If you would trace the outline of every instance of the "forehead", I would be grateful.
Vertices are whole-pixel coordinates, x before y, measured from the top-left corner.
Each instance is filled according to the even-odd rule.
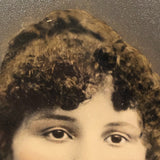
[[[129,128],[132,127],[137,129],[142,127],[140,118],[137,113],[135,109],[130,109],[123,111],[116,111],[113,106],[112,100],[111,99],[112,93],[112,89],[103,90],[101,89],[90,99],[83,102],[79,104],[78,108],[68,111],[64,110],[59,107],[56,108],[58,109],[53,109],[43,110],[36,113],[29,117],[25,120],[25,124],[30,125],[30,123],[32,123],[36,125],[36,123],[40,123],[45,125],[47,123],[52,123],[56,124],[60,122],[62,122],[62,124],[69,124],[67,125],[75,124],[83,128],[84,127],[88,126],[88,129],[93,126],[100,126],[96,128],[101,128],[102,126],[106,126],[110,127],[115,126],[124,128],[123,127],[125,126]]]

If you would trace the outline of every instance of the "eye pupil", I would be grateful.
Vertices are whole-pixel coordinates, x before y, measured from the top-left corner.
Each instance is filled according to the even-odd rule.
[[[62,138],[64,136],[64,132],[60,130],[56,130],[52,132],[52,135],[56,138]]]
[[[117,135],[112,135],[111,137],[111,141],[114,143],[120,143],[122,139],[123,138]]]

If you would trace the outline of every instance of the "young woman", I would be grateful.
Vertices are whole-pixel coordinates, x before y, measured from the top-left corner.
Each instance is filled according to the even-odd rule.
[[[17,160],[95,160],[99,159],[104,160],[156,160],[160,159],[160,134],[159,130],[160,114],[160,93],[159,76],[152,71],[146,58],[135,49],[122,40],[119,35],[103,22],[96,19],[83,11],[77,10],[54,11],[43,20],[36,24],[31,25],[26,29],[22,31],[10,42],[8,50],[1,67],[0,78],[0,151],[2,159]]]

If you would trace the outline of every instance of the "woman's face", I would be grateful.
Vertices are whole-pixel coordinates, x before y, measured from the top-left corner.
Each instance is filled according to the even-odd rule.
[[[67,111],[60,109],[43,111],[35,114],[26,119],[16,133],[14,137],[12,146],[13,150],[13,159],[16,160],[99,160],[145,160],[146,149],[142,143],[141,137],[141,133],[142,129],[140,125],[140,120],[136,111],[128,109],[129,110],[117,112],[113,109],[113,105],[111,100],[112,90],[108,88],[108,90],[98,92],[89,100],[85,101],[79,105],[77,109],[71,111]]]

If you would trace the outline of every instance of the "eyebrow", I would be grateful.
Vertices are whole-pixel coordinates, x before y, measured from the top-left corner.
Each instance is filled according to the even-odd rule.
[[[64,115],[55,114],[47,113],[43,113],[43,114],[39,116],[36,120],[47,119],[51,119],[60,120],[74,122],[77,120],[75,118]]]
[[[137,127],[127,122],[112,122],[110,123],[105,125],[105,127],[113,127],[126,126],[130,126],[136,128],[137,128]]]
[[[127,128],[126,127],[129,129],[129,130],[130,131],[126,133],[128,133],[134,131],[135,133],[135,130],[138,134],[140,139],[140,137],[141,137],[143,133],[142,132],[140,128],[139,127],[140,130],[138,130],[138,128],[132,124],[131,124],[127,122],[112,122],[110,123],[105,125],[105,127],[109,129],[107,132],[108,133],[110,133],[111,131],[111,133],[116,130],[117,130],[117,129],[121,131],[125,129],[123,127]],[[106,132],[105,131],[102,135],[103,137],[105,133],[106,135]],[[130,138],[130,134],[126,134],[129,136]],[[130,130],[131,128],[134,130]]]

